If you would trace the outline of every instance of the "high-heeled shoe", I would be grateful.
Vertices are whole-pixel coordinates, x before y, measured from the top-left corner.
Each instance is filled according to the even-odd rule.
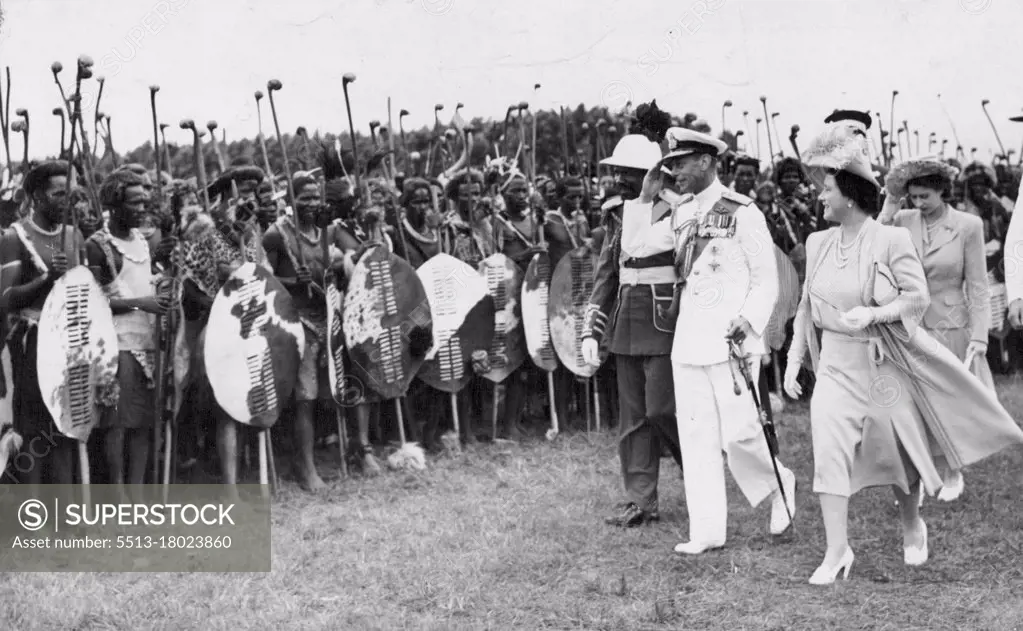
[[[828,585],[834,583],[839,573],[843,572],[843,580],[847,580],[855,556],[851,548],[847,547],[845,552],[837,564],[831,567],[827,567],[823,564],[817,568],[809,580],[809,583],[813,585]]]
[[[918,518],[922,532],[922,544],[918,546],[904,546],[904,561],[906,565],[913,566],[918,566],[923,564],[929,559],[928,539],[928,535],[926,523],[921,519]]]
[[[938,494],[937,499],[943,502],[950,502],[959,498],[964,489],[964,479],[961,471],[955,471],[947,477],[942,488]]]

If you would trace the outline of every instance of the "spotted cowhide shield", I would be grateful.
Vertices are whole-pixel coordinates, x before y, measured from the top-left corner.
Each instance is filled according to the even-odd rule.
[[[524,333],[528,354],[536,366],[547,372],[553,372],[557,367],[557,359],[552,342],[548,316],[550,296],[551,264],[548,252],[541,252],[534,255],[526,271],[522,286],[521,305]]]
[[[442,253],[431,258],[416,270],[425,289],[433,320],[433,344],[417,376],[423,382],[438,390],[449,393],[457,393],[467,385],[472,376],[471,357],[474,350],[489,350],[493,338],[495,325],[494,300],[488,293],[487,282],[474,268],[450,255]]]
[[[305,345],[305,333],[290,295],[280,282],[265,268],[250,262],[242,265],[228,278],[214,300],[207,325],[203,353],[207,376],[217,402],[235,421],[261,428],[272,427],[294,390]]]
[[[351,361],[353,384],[368,388],[387,400],[403,397],[422,363],[430,344],[432,316],[425,289],[411,265],[382,246],[376,246],[364,253],[353,269],[344,300],[343,330]]]
[[[55,282],[45,302],[40,316],[37,353],[38,384],[44,402],[62,435],[84,442],[99,419],[99,405],[113,405],[118,363],[117,335],[108,301],[90,270],[80,265],[69,270]]]
[[[480,272],[487,282],[488,292],[494,300],[495,316],[495,328],[488,359],[491,369],[482,376],[494,383],[501,383],[524,362],[526,354],[525,336],[522,324],[521,291],[523,275],[515,263],[504,254],[497,253],[483,260],[479,265]]]
[[[581,353],[584,316],[594,283],[594,272],[596,264],[596,256],[587,247],[580,247],[566,254],[559,262],[552,277],[550,291],[551,298],[548,307],[548,312],[552,341],[558,356],[567,369],[577,376],[588,378],[594,375],[599,367],[585,363]],[[601,345],[601,360],[606,359],[606,344]]]

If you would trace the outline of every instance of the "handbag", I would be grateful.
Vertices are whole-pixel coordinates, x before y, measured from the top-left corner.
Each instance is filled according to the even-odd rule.
[[[874,262],[872,275],[870,281],[872,285],[870,295],[877,306],[884,306],[893,302],[900,295],[899,287],[891,270],[886,264],[879,262]]]

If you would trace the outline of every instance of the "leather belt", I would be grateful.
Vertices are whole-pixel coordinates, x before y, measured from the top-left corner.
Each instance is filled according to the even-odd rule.
[[[633,268],[619,267],[619,283],[622,285],[629,285],[633,286],[640,285],[671,284],[677,281],[676,269],[672,266],[658,266],[660,267],[640,268]]]

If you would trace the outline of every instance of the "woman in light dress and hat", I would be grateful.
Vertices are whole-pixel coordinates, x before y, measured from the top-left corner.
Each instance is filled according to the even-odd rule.
[[[924,270],[908,230],[879,224],[873,217],[879,205],[878,186],[870,166],[864,138],[841,126],[833,126],[810,144],[806,163],[823,177],[821,197],[826,218],[839,226],[811,234],[807,242],[807,276],[795,321],[785,378],[786,392],[797,398],[802,390],[796,378],[807,353],[818,378],[811,400],[811,422],[814,458],[814,491],[819,494],[827,542],[825,557],[809,581],[813,584],[831,584],[841,572],[846,578],[855,556],[847,541],[848,496],[867,487],[891,486],[899,501],[905,564],[920,565],[929,557],[927,525],[919,517],[919,493],[935,493],[943,486],[939,467],[963,468],[1014,444],[1023,444],[1023,433],[998,401],[994,393],[967,370],[960,359],[918,325],[930,302]],[[814,326],[823,329],[819,352]]]
[[[993,380],[986,356],[991,318],[983,223],[979,217],[953,208],[944,201],[958,170],[934,157],[923,157],[901,163],[892,168],[885,181],[888,194],[885,206],[878,218],[880,223],[909,229],[915,249],[923,265],[931,302],[921,321],[921,327],[953,353],[988,387],[994,391]],[[962,493],[964,482],[961,471],[949,470],[945,472],[943,487],[938,495],[939,500],[952,501]],[[907,197],[914,208],[902,209],[902,203]]]

